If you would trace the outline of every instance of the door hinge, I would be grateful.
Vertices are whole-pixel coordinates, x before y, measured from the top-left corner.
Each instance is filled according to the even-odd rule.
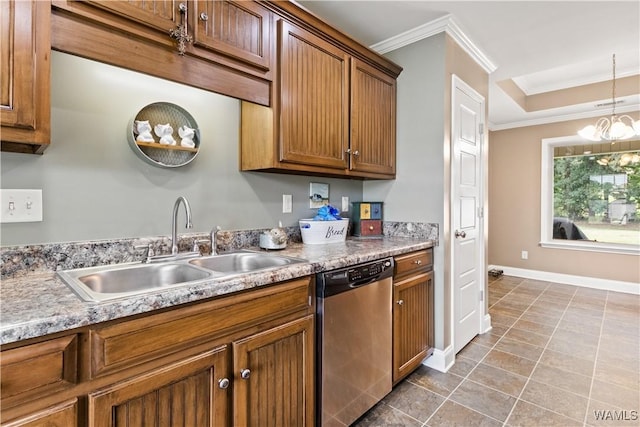
[[[481,123],[479,125],[479,134],[482,135],[484,134],[484,125],[485,124]]]
[[[478,207],[477,212],[478,219],[479,218],[483,218],[484,216],[484,211],[483,207]]]
[[[480,300],[481,302],[484,301],[484,291],[482,290],[480,290]]]

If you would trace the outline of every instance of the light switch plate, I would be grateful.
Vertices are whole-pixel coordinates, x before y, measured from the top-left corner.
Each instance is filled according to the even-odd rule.
[[[292,195],[283,194],[283,202],[282,213],[291,213],[292,211]]]
[[[348,212],[349,208],[349,197],[347,196],[342,196],[342,202],[341,211],[344,212]]]
[[[43,221],[42,189],[0,189],[0,222],[5,223],[38,222]]]

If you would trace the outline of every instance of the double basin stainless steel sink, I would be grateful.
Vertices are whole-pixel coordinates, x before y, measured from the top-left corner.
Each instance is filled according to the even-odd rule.
[[[102,266],[61,271],[56,274],[82,299],[88,301],[104,301],[182,285],[199,281],[267,270],[307,261],[303,259],[252,251],[239,251],[217,255],[196,257],[187,261],[168,261],[160,263],[138,263]]]

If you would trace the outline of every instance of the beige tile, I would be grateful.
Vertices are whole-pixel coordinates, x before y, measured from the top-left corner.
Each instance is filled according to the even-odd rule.
[[[533,380],[546,384],[583,396],[588,397],[590,392],[591,380],[591,376],[585,376],[541,364],[538,364],[530,378]]]
[[[640,349],[631,347],[621,347],[616,351],[612,351],[601,346],[599,349],[597,357],[597,362],[599,366],[613,366],[631,372],[629,373],[640,374]]]
[[[576,342],[568,341],[554,336],[548,343],[546,349],[551,350],[568,355],[577,355],[581,358],[592,361],[596,361],[597,349],[598,349],[597,345],[588,345]]]
[[[492,315],[491,316],[492,323],[500,326],[509,327],[513,325],[518,319],[518,318],[510,316],[505,315],[500,313],[496,313]]]
[[[555,328],[553,326],[541,324],[526,320],[520,319],[513,326],[513,327],[524,330],[544,335],[550,335],[554,332]]]
[[[640,411],[640,391],[636,390],[633,390],[607,383],[596,379],[593,383],[590,398],[620,408],[626,408],[631,409],[636,408]]]
[[[418,427],[422,425],[422,422],[416,420],[405,414],[399,410],[392,408],[381,402],[364,415],[364,416],[351,426],[354,427],[392,426],[399,427]]]
[[[545,315],[536,314],[527,312],[525,312],[520,319],[523,320],[536,323],[553,327],[557,325],[559,321],[559,317],[549,317]]]
[[[440,395],[446,397],[462,382],[463,378],[452,373],[443,373],[425,366],[421,366],[408,376],[407,381],[413,384],[415,384]]]
[[[473,369],[479,362],[463,357],[458,354],[456,356],[454,365],[449,369],[448,373],[457,375],[462,377],[466,377]]]
[[[527,309],[526,313],[529,313],[542,316],[556,320],[558,320],[562,317],[564,312],[562,311],[551,308],[532,305]]]
[[[588,397],[575,394],[544,384],[531,380],[526,386],[519,399],[524,400],[578,421],[583,421],[588,405]]]
[[[394,388],[392,392],[383,399],[384,403],[393,408],[397,409],[410,416],[422,422],[426,421],[437,409],[445,400],[445,398],[408,382],[403,382]]]
[[[530,289],[540,290],[544,290],[551,286],[551,282],[535,280],[533,279],[526,279],[521,283],[520,287]]]
[[[489,347],[493,347],[494,344],[499,341],[502,336],[504,335],[508,328],[497,325],[494,325],[491,330],[483,334],[478,334],[471,342]]]
[[[513,327],[504,334],[504,337],[537,346],[541,347],[545,347],[550,338],[548,335],[543,335],[528,331],[523,330]]]
[[[426,425],[433,427],[475,426],[480,427],[497,427],[502,426],[502,423],[497,421],[471,409],[467,408],[452,401],[448,400],[438,410],[428,421]]]
[[[633,390],[640,390],[640,382],[637,374],[611,365],[606,365],[596,364],[594,378],[598,380]]]
[[[605,316],[602,328],[602,335],[606,335],[614,337],[622,337],[629,340],[637,341],[640,337],[640,323],[634,321],[624,322],[617,321],[611,320]]]
[[[578,422],[535,405],[522,401],[518,401],[514,409],[506,423],[507,426],[521,426],[525,427],[554,426],[563,427],[582,426],[582,422]]]
[[[576,356],[553,351],[555,350],[546,349],[543,354],[539,362],[545,365],[590,377],[593,375],[594,364],[594,360],[588,360]]]
[[[544,349],[544,348],[518,341],[504,337],[495,345],[495,349],[509,353],[526,358],[533,361],[537,361]]]
[[[575,286],[550,282],[549,287],[545,291],[545,293],[549,293],[565,295],[572,296],[577,292],[579,288]]]
[[[569,299],[563,300],[558,300],[555,296],[550,299],[546,299],[542,296],[531,305],[534,307],[539,307],[557,311],[564,312],[568,305],[570,300]]]
[[[482,363],[480,363],[471,373],[467,378],[473,381],[515,397],[519,396],[528,378]]]
[[[451,396],[450,399],[460,404],[500,421],[504,421],[507,417],[516,401],[514,397],[488,388],[466,379],[454,392]]]
[[[561,329],[577,333],[593,335],[597,337],[600,335],[601,329],[601,322],[594,322],[592,323],[580,321],[579,322],[562,319],[558,324],[558,328]]]
[[[471,342],[464,347],[458,354],[463,357],[477,361],[479,361],[492,349],[489,347]]]
[[[501,303],[498,303],[489,309],[489,313],[493,318],[497,315],[509,316],[515,318],[519,318],[522,314],[522,310],[513,309],[508,307]]]
[[[524,358],[497,350],[493,350],[484,358],[483,363],[523,376],[529,376],[535,367],[535,362],[528,359]]]

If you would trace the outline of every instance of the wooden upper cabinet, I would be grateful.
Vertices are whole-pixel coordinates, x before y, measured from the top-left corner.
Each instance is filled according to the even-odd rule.
[[[348,134],[349,56],[342,50],[305,30],[281,20],[279,26],[280,78],[280,136],[281,144],[280,161],[342,169],[348,168],[348,159],[346,153],[348,146]]]
[[[42,153],[50,141],[50,35],[49,31],[51,11],[49,2],[2,0],[0,4],[0,65],[1,69],[0,90],[1,129],[2,151],[8,151],[32,153]]]
[[[384,73],[363,62],[353,58],[351,62],[351,94],[350,153],[351,157],[350,168],[355,171],[377,173],[393,176],[395,172],[396,126],[396,80]]]
[[[191,6],[193,10],[191,21],[194,34],[193,40],[194,46],[225,55],[231,58],[257,67],[265,71],[269,70],[271,65],[272,13],[263,7],[259,3],[247,1],[222,1],[200,0]]]
[[[180,21],[179,1],[175,0],[151,0],[137,1],[133,0],[125,1],[103,0],[89,0],[86,2],[95,6],[109,11],[130,19],[138,23],[167,32],[175,27]],[[182,2],[186,5],[186,0]]]

